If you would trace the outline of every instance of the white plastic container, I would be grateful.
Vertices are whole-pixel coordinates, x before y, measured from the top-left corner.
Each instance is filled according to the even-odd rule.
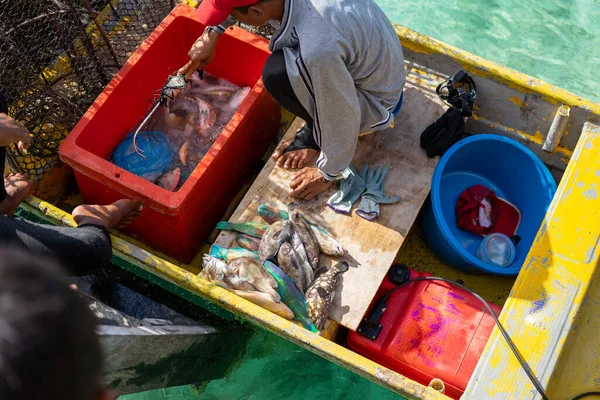
[[[515,255],[515,250],[513,242],[505,235],[500,233],[494,233],[485,237],[481,243],[476,254],[479,259],[485,263],[502,267],[508,267],[514,261]]]

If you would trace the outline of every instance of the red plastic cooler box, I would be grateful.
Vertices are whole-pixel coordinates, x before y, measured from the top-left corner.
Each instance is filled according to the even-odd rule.
[[[187,54],[191,46],[205,28],[195,17],[195,9],[184,5],[178,5],[131,57],[89,109],[60,147],[60,158],[72,167],[84,201],[89,204],[108,204],[124,197],[143,201],[144,211],[128,230],[149,245],[183,262],[190,261],[242,186],[253,166],[265,153],[271,141],[277,134],[280,123],[280,108],[264,88],[261,78],[262,68],[269,54],[267,41],[238,27],[229,28],[218,41],[216,59],[205,69],[209,74],[224,78],[237,85],[253,88],[227,126],[187,180],[177,192],[172,193],[118,167],[107,160],[124,137],[136,127],[146,112],[148,99],[162,86],[168,77],[189,60]]]
[[[387,308],[380,321],[382,329],[375,341],[352,331],[348,335],[347,344],[350,349],[399,373],[424,385],[428,385],[436,377],[444,382],[446,396],[458,399],[463,394],[494,326],[493,318],[486,312],[483,304],[468,292],[440,281],[421,281],[409,284],[397,290],[386,300]],[[386,277],[379,289],[375,299],[379,299],[396,286]],[[431,275],[410,270],[410,279]],[[498,316],[501,309],[497,305],[489,304]]]

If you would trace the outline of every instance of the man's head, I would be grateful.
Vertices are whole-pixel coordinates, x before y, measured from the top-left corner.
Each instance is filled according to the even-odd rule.
[[[60,268],[52,262],[15,250],[0,249],[0,398],[15,400],[60,400],[64,399],[83,400],[102,400],[111,398],[102,383],[102,358],[99,340],[95,332],[95,318],[85,303],[74,290],[68,287]]]
[[[214,26],[220,24],[230,15],[238,21],[247,25],[256,26],[263,26],[271,20],[280,20],[283,15],[283,8],[284,0],[203,0],[198,9],[198,17],[202,23],[208,26]]]

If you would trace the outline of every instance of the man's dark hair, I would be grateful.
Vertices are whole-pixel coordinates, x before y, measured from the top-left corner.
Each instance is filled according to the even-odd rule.
[[[73,289],[69,288],[61,269],[52,261],[20,251],[2,248],[0,252],[0,399],[21,400],[91,400],[98,394],[101,387],[102,358],[99,340],[95,332],[96,320],[86,304]]]
[[[236,7],[234,9],[239,12],[245,15],[247,15],[251,6],[260,3],[269,1],[271,0],[259,0],[254,3],[250,4],[246,6]]]

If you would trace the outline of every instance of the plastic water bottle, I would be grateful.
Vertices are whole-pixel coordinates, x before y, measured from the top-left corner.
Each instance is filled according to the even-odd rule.
[[[505,235],[500,233],[494,233],[485,237],[481,243],[477,251],[477,257],[482,261],[488,264],[495,265],[501,267],[507,267],[514,261],[515,255],[515,250],[513,242]]]

